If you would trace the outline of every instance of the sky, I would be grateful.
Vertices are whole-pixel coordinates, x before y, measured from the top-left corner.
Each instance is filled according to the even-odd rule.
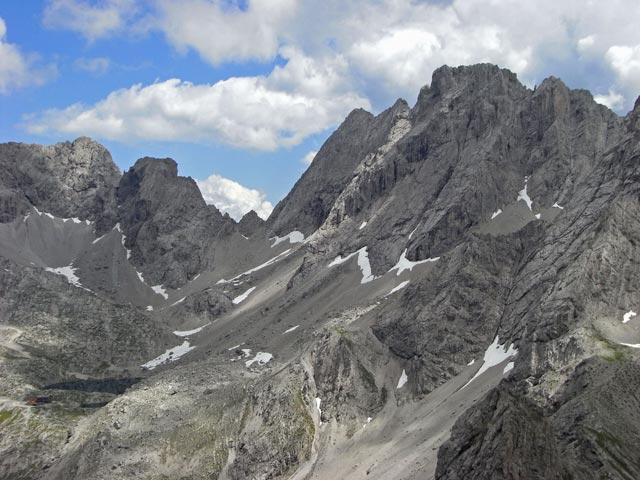
[[[106,146],[123,172],[142,156],[171,157],[179,163],[179,173],[196,179],[205,199],[236,219],[252,209],[265,218],[298,180],[328,136],[355,107],[379,113],[400,97],[413,104],[421,87],[429,83],[436,67],[491,62],[514,71],[525,85],[532,87],[553,74],[573,88],[588,88],[597,100],[623,116],[640,93],[640,1],[631,0],[341,0],[0,0],[0,140],[50,144],[88,135]]]

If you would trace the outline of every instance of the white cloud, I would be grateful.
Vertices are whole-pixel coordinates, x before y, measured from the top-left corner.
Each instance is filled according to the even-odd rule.
[[[606,53],[606,58],[610,66],[615,73],[619,82],[628,88],[635,90],[637,96],[640,92],[640,45],[631,46],[623,45],[614,45],[609,48]]]
[[[273,205],[267,200],[265,194],[257,190],[248,188],[234,181],[218,175],[212,175],[204,180],[196,180],[198,186],[206,202],[214,205],[223,213],[227,213],[236,220],[240,220],[249,211],[253,210],[262,218],[266,220],[273,209]]]
[[[26,127],[31,133],[42,134],[56,132],[72,135],[89,135],[113,140],[128,141],[142,140],[220,142],[239,147],[261,150],[274,150],[281,147],[297,145],[308,136],[321,131],[339,122],[356,106],[369,107],[369,101],[349,90],[341,82],[342,71],[345,67],[340,58],[310,59],[292,49],[282,51],[290,60],[284,67],[276,67],[269,76],[235,77],[212,84],[196,85],[175,78],[145,86],[140,84],[113,92],[93,106],[74,105],[62,110],[54,109],[26,119]]]
[[[307,136],[338,124],[351,109],[358,106],[380,110],[400,96],[412,101],[422,86],[429,83],[434,69],[444,64],[454,65],[490,62],[514,70],[529,87],[551,74],[566,79],[572,86],[610,93],[597,98],[620,111],[640,93],[640,50],[636,25],[628,19],[640,17],[640,3],[635,0],[612,0],[605,3],[592,0],[540,0],[532,3],[519,0],[456,0],[435,2],[410,0],[342,1],[305,2],[301,0],[149,0],[143,3],[132,0],[50,0],[45,13],[45,25],[78,31],[91,41],[118,33],[160,31],[170,46],[180,51],[194,51],[213,66],[224,62],[273,61],[278,55],[286,60],[284,66],[275,66],[269,75],[228,78],[209,85],[171,79],[114,91],[97,104],[71,106],[38,114],[25,122],[32,133],[84,134],[121,141],[155,140],[204,142],[220,142],[238,147],[271,150],[298,144]],[[150,8],[138,11],[140,3]]]
[[[137,9],[135,0],[106,0],[96,5],[82,0],[49,0],[44,12],[43,22],[46,27],[54,29],[65,29],[78,32],[91,42],[101,38],[107,37],[123,29],[135,14]]]
[[[93,58],[78,58],[74,63],[74,68],[96,75],[102,75],[106,73],[109,69],[111,65],[110,59],[105,57],[95,57]]]
[[[607,95],[595,95],[594,100],[598,103],[606,106],[612,110],[617,110],[621,109],[624,105],[624,96],[620,94],[615,91],[610,89]]]
[[[592,50],[596,43],[596,39],[595,39],[594,35],[589,35],[581,38],[577,41],[577,48],[580,53],[584,54],[588,54]]]
[[[242,9],[228,1],[192,0],[183,0],[179,2],[172,0],[159,0],[155,27],[164,32],[168,41],[181,52],[190,48],[194,49],[205,59],[214,64],[227,60],[236,61],[250,59],[271,60],[277,53],[280,46],[280,35],[287,22],[292,20],[296,11],[296,0],[254,0],[247,2],[246,8]]]
[[[317,154],[319,152],[315,151],[309,151],[301,160],[301,162],[306,165],[310,165]]]
[[[24,56],[17,46],[6,41],[7,28],[4,19],[0,16],[0,94],[7,94],[13,90],[31,85],[39,85],[45,83],[51,76],[55,74],[55,67],[51,66],[41,69],[34,68],[35,56]]]

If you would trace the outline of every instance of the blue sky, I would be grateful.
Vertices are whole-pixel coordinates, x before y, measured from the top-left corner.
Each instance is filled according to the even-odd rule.
[[[0,2],[0,141],[53,143],[86,134],[105,144],[122,170],[143,156],[172,157],[178,161],[180,173],[198,179],[205,198],[237,218],[253,207],[263,216],[288,192],[327,137],[353,108],[364,107],[377,114],[400,96],[412,103],[422,85],[429,83],[432,70],[443,64],[457,65],[488,61],[513,70],[529,87],[554,74],[572,87],[589,88],[600,102],[624,115],[640,92],[640,38],[636,24],[640,17],[640,2],[633,0],[589,1],[449,0],[427,1],[405,0],[340,1],[262,0],[25,0]]]

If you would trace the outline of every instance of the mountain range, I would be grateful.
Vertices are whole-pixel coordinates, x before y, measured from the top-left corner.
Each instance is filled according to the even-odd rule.
[[[205,202],[194,180],[180,176],[174,159],[142,158],[122,174],[103,145],[86,137],[50,146],[7,143],[0,145],[0,438],[0,477],[4,479],[440,479],[640,479],[640,395],[640,268],[640,102],[623,118],[596,102],[587,90],[572,90],[553,76],[530,90],[512,72],[490,64],[438,68],[412,108],[402,99],[377,116],[357,108],[324,143],[310,166],[265,222],[253,211],[237,222]],[[28,406],[27,398],[46,398],[46,405]]]

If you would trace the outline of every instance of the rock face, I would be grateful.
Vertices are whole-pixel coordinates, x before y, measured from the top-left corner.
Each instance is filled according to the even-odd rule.
[[[63,218],[77,217],[82,219],[97,220],[99,232],[114,225],[116,216],[113,186],[118,182],[121,174],[113,162],[109,153],[103,146],[88,138],[82,137],[72,142],[65,142],[50,146],[30,145],[10,143],[0,145],[0,167],[3,173],[0,183],[0,222],[8,222],[25,213],[32,204],[41,210]]]
[[[235,229],[235,222],[228,217],[224,217],[215,207],[205,203],[194,179],[177,176],[177,163],[171,159],[142,158],[122,176],[117,191],[120,224],[126,237],[125,246],[131,249],[133,263],[138,265],[153,284],[162,284],[169,287],[179,287],[215,260],[210,255],[209,245],[218,238],[230,235]]]
[[[310,167],[265,223],[252,211],[237,224],[204,202],[193,180],[179,177],[174,160],[143,158],[121,177],[105,155],[97,157],[92,189],[73,188],[87,167],[67,164],[92,142],[85,139],[55,147],[0,145],[0,161],[12,175],[2,179],[0,242],[0,477],[62,479],[168,478],[413,479],[631,479],[640,477],[638,402],[640,347],[640,199],[640,105],[622,119],[595,101],[587,91],[568,89],[559,79],[549,78],[530,91],[509,71],[486,64],[436,70],[412,108],[401,100],[377,116],[356,109],[321,148]],[[26,409],[20,396],[47,387],[56,400],[55,408]],[[56,172],[50,188],[40,173],[47,147],[53,153],[45,170]],[[81,382],[85,390],[125,384],[118,392],[63,390]],[[93,221],[76,225],[69,215]],[[17,152],[29,160],[16,167]]]
[[[504,382],[464,415],[456,424],[450,440],[440,449],[436,479],[505,479],[509,478],[552,479],[579,478],[589,479],[612,478],[637,478],[640,473],[636,455],[631,451],[640,439],[632,413],[639,405],[633,392],[640,381],[636,366],[627,362],[622,365],[613,365],[605,360],[592,359],[579,365],[573,375],[546,407],[542,408],[530,400],[524,392],[518,392],[518,385]],[[619,404],[616,399],[627,399]],[[611,408],[614,401],[617,408]]]
[[[265,228],[265,221],[257,215],[257,213],[253,210],[244,215],[238,224],[238,230],[242,235],[247,236],[251,236]]]
[[[316,230],[326,219],[336,199],[347,185],[354,171],[368,153],[382,145],[387,138],[395,112],[406,108],[406,102],[400,100],[395,106],[377,117],[361,109],[354,110],[328,139],[317,154],[312,165],[308,168],[289,194],[277,205],[267,223],[274,233],[283,235],[295,230],[308,234]]]

